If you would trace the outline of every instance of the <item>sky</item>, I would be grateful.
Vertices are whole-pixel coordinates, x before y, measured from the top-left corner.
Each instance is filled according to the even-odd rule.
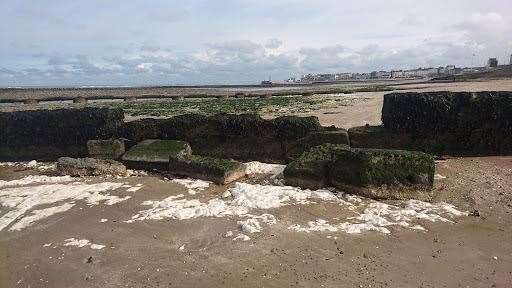
[[[368,72],[375,70],[405,69],[452,65],[463,66],[483,66],[489,57],[497,57],[500,63],[508,64],[512,50],[512,3],[508,0],[358,0],[209,0],[89,0],[85,1],[71,0],[0,0],[0,86],[73,86],[102,85],[125,86],[154,85],[233,84],[253,84],[269,78],[279,80],[311,73]]]

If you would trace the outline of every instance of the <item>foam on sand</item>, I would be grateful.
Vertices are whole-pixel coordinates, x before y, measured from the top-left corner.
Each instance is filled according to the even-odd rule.
[[[29,215],[22,218],[12,226],[11,226],[10,230],[17,231],[31,225],[32,223],[58,213],[61,213],[67,211],[72,208],[75,204],[68,203],[64,203],[64,204],[48,208],[35,210],[31,211]]]
[[[78,200],[85,201],[87,205],[97,205],[101,203],[108,205],[113,205],[128,199],[132,196],[121,196],[111,195],[107,192],[126,187],[126,184],[110,182],[97,183],[71,182],[78,180],[67,176],[60,177],[38,176],[28,176],[18,180],[8,181],[4,181],[3,186],[0,186],[0,205],[2,208],[0,211],[0,231],[9,226],[11,231],[20,230],[31,225],[35,222],[55,214],[67,211],[73,207]]]
[[[393,205],[380,202],[357,196],[340,193],[336,194],[329,190],[311,190],[294,187],[252,184],[237,182],[220,197],[211,199],[205,202],[198,199],[187,199],[183,195],[171,196],[162,200],[146,201],[141,204],[151,208],[139,212],[126,222],[132,222],[152,219],[157,220],[169,218],[181,220],[203,217],[237,217],[241,219],[237,222],[242,233],[234,238],[238,240],[244,239],[243,235],[261,232],[267,226],[275,224],[278,220],[274,215],[267,213],[255,216],[254,211],[270,210],[289,205],[308,205],[320,202],[331,202],[339,205],[352,215],[341,220],[335,217],[337,224],[331,224],[329,220],[319,219],[309,222],[304,226],[299,224],[291,225],[288,229],[299,232],[335,232],[339,231],[351,234],[363,233],[369,231],[374,231],[386,234],[391,233],[390,226],[395,226],[418,230],[426,230],[417,222],[421,221],[438,222],[452,222],[452,218],[467,215],[467,213],[459,211],[452,205],[444,203],[432,204],[416,200],[402,201],[395,201]]]
[[[196,195],[195,194],[208,188],[212,183],[212,182],[196,179],[192,179],[188,178],[186,179],[173,179],[172,182],[175,183],[182,185],[188,188],[188,193],[192,195]]]
[[[246,175],[250,177],[251,176],[262,174],[272,175],[276,176],[283,173],[284,170],[286,166],[284,165],[276,164],[260,163],[262,162],[252,161],[254,162],[250,162],[243,164],[245,165],[245,169]]]
[[[63,246],[75,246],[81,248],[88,246],[90,246],[88,247],[95,250],[99,250],[102,249],[106,247],[105,245],[91,243],[91,241],[86,239],[82,239],[68,238],[70,239],[65,239],[64,242]]]
[[[258,185],[237,182],[232,188],[228,189],[222,199],[218,198],[211,199],[206,202],[202,202],[197,199],[186,199],[183,195],[171,196],[159,201],[146,201],[141,204],[150,207],[149,209],[141,211],[125,222],[131,223],[135,221],[150,220],[159,220],[168,218],[182,220],[203,217],[219,217],[234,216],[245,219],[238,222],[242,230],[246,233],[254,233],[261,232],[264,225],[274,225],[278,220],[271,214],[266,213],[261,215],[250,214],[250,211],[259,210],[275,209],[286,205],[311,203],[310,200],[320,200],[337,202],[341,204],[353,205],[341,199],[328,190],[303,190],[299,188],[286,186]]]
[[[55,170],[56,166],[57,165],[53,162],[39,162],[35,160],[31,160],[33,161],[23,162],[0,162],[0,166],[13,167],[17,168],[30,169],[34,169],[39,171],[44,172],[52,170]]]
[[[0,189],[6,187],[20,186],[24,186],[33,184],[52,183],[61,183],[68,182],[76,180],[76,179],[69,176],[59,176],[53,177],[42,175],[30,175],[20,179],[8,181],[0,180]]]
[[[452,222],[449,218],[466,216],[468,212],[462,212],[458,210],[452,205],[443,202],[434,204],[416,200],[410,200],[408,201],[401,201],[394,205],[373,201],[365,205],[364,211],[355,217],[347,217],[348,221],[337,224],[329,224],[327,220],[320,219],[308,222],[306,226],[302,226],[297,224],[289,227],[290,230],[309,233],[313,231],[324,231],[333,232],[342,231],[350,234],[361,233],[367,231],[376,231],[387,234],[392,233],[385,227],[392,226],[397,226],[417,230],[426,230],[423,226],[414,223],[419,220],[433,222]]]

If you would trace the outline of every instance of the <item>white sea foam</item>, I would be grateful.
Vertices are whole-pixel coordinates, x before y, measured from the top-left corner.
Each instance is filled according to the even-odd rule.
[[[39,162],[35,160],[30,160],[32,161],[24,162],[0,162],[0,166],[14,167],[18,167],[28,169],[35,169],[39,171],[43,172],[51,170],[55,170],[56,164],[52,162]]]
[[[262,227],[262,223],[266,224],[267,225],[272,225],[276,223],[277,223],[277,221],[274,215],[268,214],[263,214],[259,216],[251,215],[249,214],[245,216],[249,218],[248,219],[240,221],[238,221],[239,226],[240,224],[241,231],[248,234],[257,233],[261,232],[263,228]]]
[[[121,196],[111,195],[107,192],[121,188],[126,184],[109,182],[88,184],[81,182],[73,182],[75,179],[68,176],[59,177],[37,176],[28,176],[22,179],[10,181],[4,181],[3,186],[0,186],[0,206],[4,208],[0,210],[0,231],[11,225],[10,230],[20,230],[32,224],[37,221],[48,217],[54,214],[63,212],[72,208],[76,201],[80,200],[84,201],[89,205],[97,205],[101,203],[108,205],[112,205],[129,199],[131,196]]]
[[[12,231],[17,231],[29,226],[33,223],[39,220],[44,219],[50,216],[55,214],[60,213],[67,211],[72,208],[74,204],[69,203],[65,203],[61,205],[48,208],[35,210],[31,211],[29,215],[22,218],[8,229]]]
[[[452,205],[443,202],[434,204],[416,200],[401,201],[396,205],[391,205],[384,203],[369,200],[369,204],[363,204],[365,208],[362,213],[355,217],[348,217],[346,222],[335,224],[329,224],[327,220],[320,219],[308,222],[306,226],[302,226],[297,224],[289,227],[289,229],[300,232],[325,231],[334,232],[339,231],[343,231],[347,233],[361,233],[367,231],[377,231],[382,233],[389,234],[390,230],[385,227],[392,226],[397,226],[417,230],[426,230],[422,225],[412,223],[419,220],[433,222],[441,221],[442,222],[452,222],[449,218],[459,217],[467,215],[467,212],[462,212],[458,210]]]
[[[251,176],[261,174],[267,174],[275,176],[282,174],[286,166],[285,165],[275,164],[262,163],[260,162],[255,161],[251,162],[245,163],[245,169],[246,175]]]
[[[319,220],[307,222],[307,226],[302,226],[297,224],[289,227],[289,229],[299,232],[303,232],[307,233],[314,232],[336,232],[341,231],[345,232],[349,234],[357,234],[369,231],[375,231],[387,234],[391,232],[387,228],[381,227],[376,226],[370,223],[350,223],[346,222],[338,224],[331,224],[327,221],[322,219],[317,219]]]
[[[42,175],[30,175],[20,179],[7,181],[3,180],[0,180],[0,189],[5,187],[22,186],[34,184],[51,183],[57,183],[70,182],[76,180],[76,179],[69,176],[59,176],[53,177]]]
[[[267,226],[275,224],[278,220],[271,214],[265,213],[258,216],[252,212],[256,211],[276,209],[288,205],[304,205],[322,201],[328,201],[344,207],[351,216],[347,217],[336,224],[332,224],[326,220],[320,219],[309,222],[304,227],[299,224],[289,226],[291,230],[301,232],[326,231],[333,232],[339,231],[352,234],[370,231],[375,231],[386,234],[390,233],[389,226],[396,226],[418,230],[426,230],[417,221],[444,222],[451,222],[452,218],[467,215],[467,213],[459,211],[452,205],[444,203],[432,204],[416,200],[398,201],[393,205],[364,198],[340,193],[339,197],[329,190],[309,190],[286,186],[277,186],[242,183],[237,182],[223,194],[221,198],[214,198],[204,202],[197,199],[187,199],[182,195],[172,196],[160,201],[145,201],[143,205],[152,206],[148,209],[141,211],[126,222],[131,222],[152,219],[164,219],[169,218],[181,220],[202,217],[219,217],[232,216],[241,218],[238,222],[243,235],[261,232]]]
[[[242,241],[249,241],[251,238],[248,236],[244,234],[238,234],[237,236],[233,238],[233,241],[241,240]]]
[[[175,183],[182,185],[188,188],[188,193],[192,195],[193,195],[208,188],[212,183],[212,182],[196,179],[192,179],[189,178],[185,179],[173,179],[172,182]]]
[[[105,245],[97,244],[92,244],[91,243],[90,248],[96,250],[100,250],[106,247]]]
[[[91,241],[86,239],[82,239],[68,238],[70,239],[65,239],[64,242],[63,246],[75,246],[81,248],[88,246],[92,249],[98,250],[102,249],[106,247],[105,245],[99,244],[91,243]]]
[[[434,177],[435,180],[442,180],[447,178],[447,177],[440,174],[435,174]]]

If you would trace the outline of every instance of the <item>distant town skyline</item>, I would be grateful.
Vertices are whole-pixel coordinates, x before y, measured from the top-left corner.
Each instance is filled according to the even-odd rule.
[[[199,1],[158,0],[152,1],[56,1],[5,0],[0,3],[0,16],[6,25],[0,25],[0,86],[61,86],[104,85],[121,86],[195,84],[253,84],[268,79],[269,74],[274,79],[286,79],[295,75],[326,73],[386,71],[453,65],[460,67],[484,66],[489,58],[497,58],[500,64],[508,64],[512,53],[512,18],[512,6],[508,0],[411,1],[407,0],[387,1],[373,0],[363,1],[307,0],[255,1],[251,0]]]

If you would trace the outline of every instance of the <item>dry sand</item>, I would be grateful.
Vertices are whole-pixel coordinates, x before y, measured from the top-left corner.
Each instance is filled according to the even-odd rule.
[[[420,221],[427,232],[396,227],[391,228],[391,235],[372,231],[359,234],[348,234],[344,232],[322,232],[300,233],[287,229],[290,225],[320,218],[333,220],[347,212],[336,205],[320,201],[315,204],[293,205],[270,210],[279,220],[275,225],[265,227],[261,233],[251,234],[250,241],[233,241],[231,237],[223,237],[227,231],[240,232],[235,217],[212,218],[147,220],[131,223],[123,223],[142,209],[141,202],[148,200],[160,200],[172,195],[187,194],[187,189],[181,185],[152,176],[117,179],[93,179],[97,182],[110,181],[144,185],[129,200],[110,206],[105,205],[87,206],[79,200],[71,210],[39,221],[20,231],[0,231],[0,287],[503,287],[512,287],[512,157],[484,157],[480,158],[453,158],[437,163],[437,173],[447,178],[436,181],[435,188],[438,196],[434,202],[443,201],[455,204],[460,210],[478,211],[479,217],[467,216],[453,219],[453,223]],[[382,93],[364,93],[373,99],[352,107],[340,107],[337,114],[316,113],[323,123],[344,127],[379,123]],[[512,90],[512,81],[493,81],[488,83],[440,84],[442,89],[425,86],[424,90]],[[96,250],[89,247],[64,246],[64,240],[73,237],[105,245],[104,249]],[[35,171],[16,171],[11,167],[0,167],[0,180],[18,179]],[[228,188],[212,185],[195,197],[202,200],[219,196]]]

